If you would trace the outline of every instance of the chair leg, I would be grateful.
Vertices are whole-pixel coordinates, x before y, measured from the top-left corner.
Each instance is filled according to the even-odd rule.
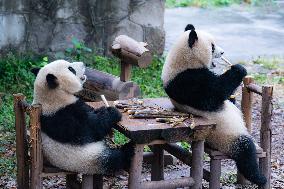
[[[259,164],[260,168],[267,179],[267,183],[263,186],[258,187],[261,189],[270,189],[271,185],[270,187],[270,181],[271,183],[270,179],[271,173],[270,158],[268,157],[264,157],[266,158],[260,158],[259,160]]]
[[[160,145],[154,145],[152,148],[154,155],[152,163],[151,172],[151,180],[154,181],[164,180],[164,152]]]
[[[93,175],[93,189],[103,189],[103,175]]]
[[[209,189],[220,189],[220,185],[221,169],[221,159],[215,159],[212,157],[210,161],[210,174],[209,185]]]
[[[134,155],[132,160],[130,169],[129,173],[128,188],[131,189],[140,189],[141,187],[141,179],[142,169],[143,155],[144,145],[139,144],[135,146],[135,150]]]
[[[194,179],[195,183],[191,188],[192,189],[201,189],[202,187],[203,169],[203,164],[204,146],[204,140],[199,140],[201,141],[193,141],[191,146],[192,150],[192,161],[190,173],[191,177]]]
[[[85,173],[82,177],[82,189],[93,189],[93,175],[86,175]]]
[[[66,188],[69,189],[80,189],[81,187],[81,186],[78,180],[77,179],[77,174],[70,174],[66,175]]]

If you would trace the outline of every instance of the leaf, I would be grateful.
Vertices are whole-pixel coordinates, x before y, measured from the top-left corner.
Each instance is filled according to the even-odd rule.
[[[44,58],[43,56],[43,61],[48,62],[48,57],[46,55]]]

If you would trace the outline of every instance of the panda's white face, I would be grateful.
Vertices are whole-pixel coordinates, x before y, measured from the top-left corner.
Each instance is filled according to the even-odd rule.
[[[71,63],[64,60],[57,60],[50,63],[45,66],[38,71],[36,79],[34,85],[34,99],[33,103],[37,103],[42,105],[43,114],[50,114],[54,113],[59,109],[75,102],[78,98],[73,95],[83,89],[83,84],[86,80],[86,76],[84,75],[85,69],[85,65],[81,62],[77,62]]]
[[[214,38],[208,33],[203,31],[197,30],[191,25],[190,28],[186,28],[186,31],[182,33],[177,41],[169,52],[164,65],[162,75],[162,79],[165,85],[169,81],[173,79],[177,74],[188,69],[211,68],[216,66],[214,59],[219,58],[225,53],[220,47],[216,45]]]

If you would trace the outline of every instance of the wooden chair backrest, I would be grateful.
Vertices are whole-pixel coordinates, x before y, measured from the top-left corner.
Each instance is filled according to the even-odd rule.
[[[251,131],[252,119],[252,113],[253,93],[254,93],[261,96],[262,97],[261,114],[261,126],[260,130],[263,131],[272,129],[271,128],[271,120],[273,107],[272,104],[273,90],[273,86],[267,85],[261,87],[255,84],[254,85],[253,78],[250,76],[246,76],[243,81],[244,85],[242,88],[242,94],[241,107],[244,117],[246,126],[248,129],[250,133]]]
[[[265,188],[270,188],[271,170],[271,146],[272,136],[271,123],[273,108],[272,102],[273,94],[273,86],[267,85],[261,87],[253,83],[253,77],[248,76],[243,81],[244,85],[242,89],[242,103],[241,105],[247,129],[251,132],[252,115],[252,111],[253,93],[260,95],[262,99],[261,110],[261,115],[260,138],[260,146],[266,154],[266,158],[259,158],[259,164],[260,168],[267,179],[267,183]]]
[[[39,177],[33,175],[39,175],[42,171],[42,164],[43,166],[42,159],[41,143],[40,130],[40,125],[41,105],[31,105],[27,103],[23,94],[14,94],[14,106],[15,118],[16,140],[16,144],[17,166],[17,180],[18,188],[34,188],[33,184],[34,185],[38,184],[42,180],[34,180]],[[28,138],[27,131],[26,117],[29,116],[29,127],[30,135]]]

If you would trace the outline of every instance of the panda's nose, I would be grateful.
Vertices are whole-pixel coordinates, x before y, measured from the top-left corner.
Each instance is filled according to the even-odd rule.
[[[224,53],[224,51],[222,51],[221,54],[222,56]]]
[[[80,78],[84,83],[87,79],[87,76],[85,75],[81,76]]]

